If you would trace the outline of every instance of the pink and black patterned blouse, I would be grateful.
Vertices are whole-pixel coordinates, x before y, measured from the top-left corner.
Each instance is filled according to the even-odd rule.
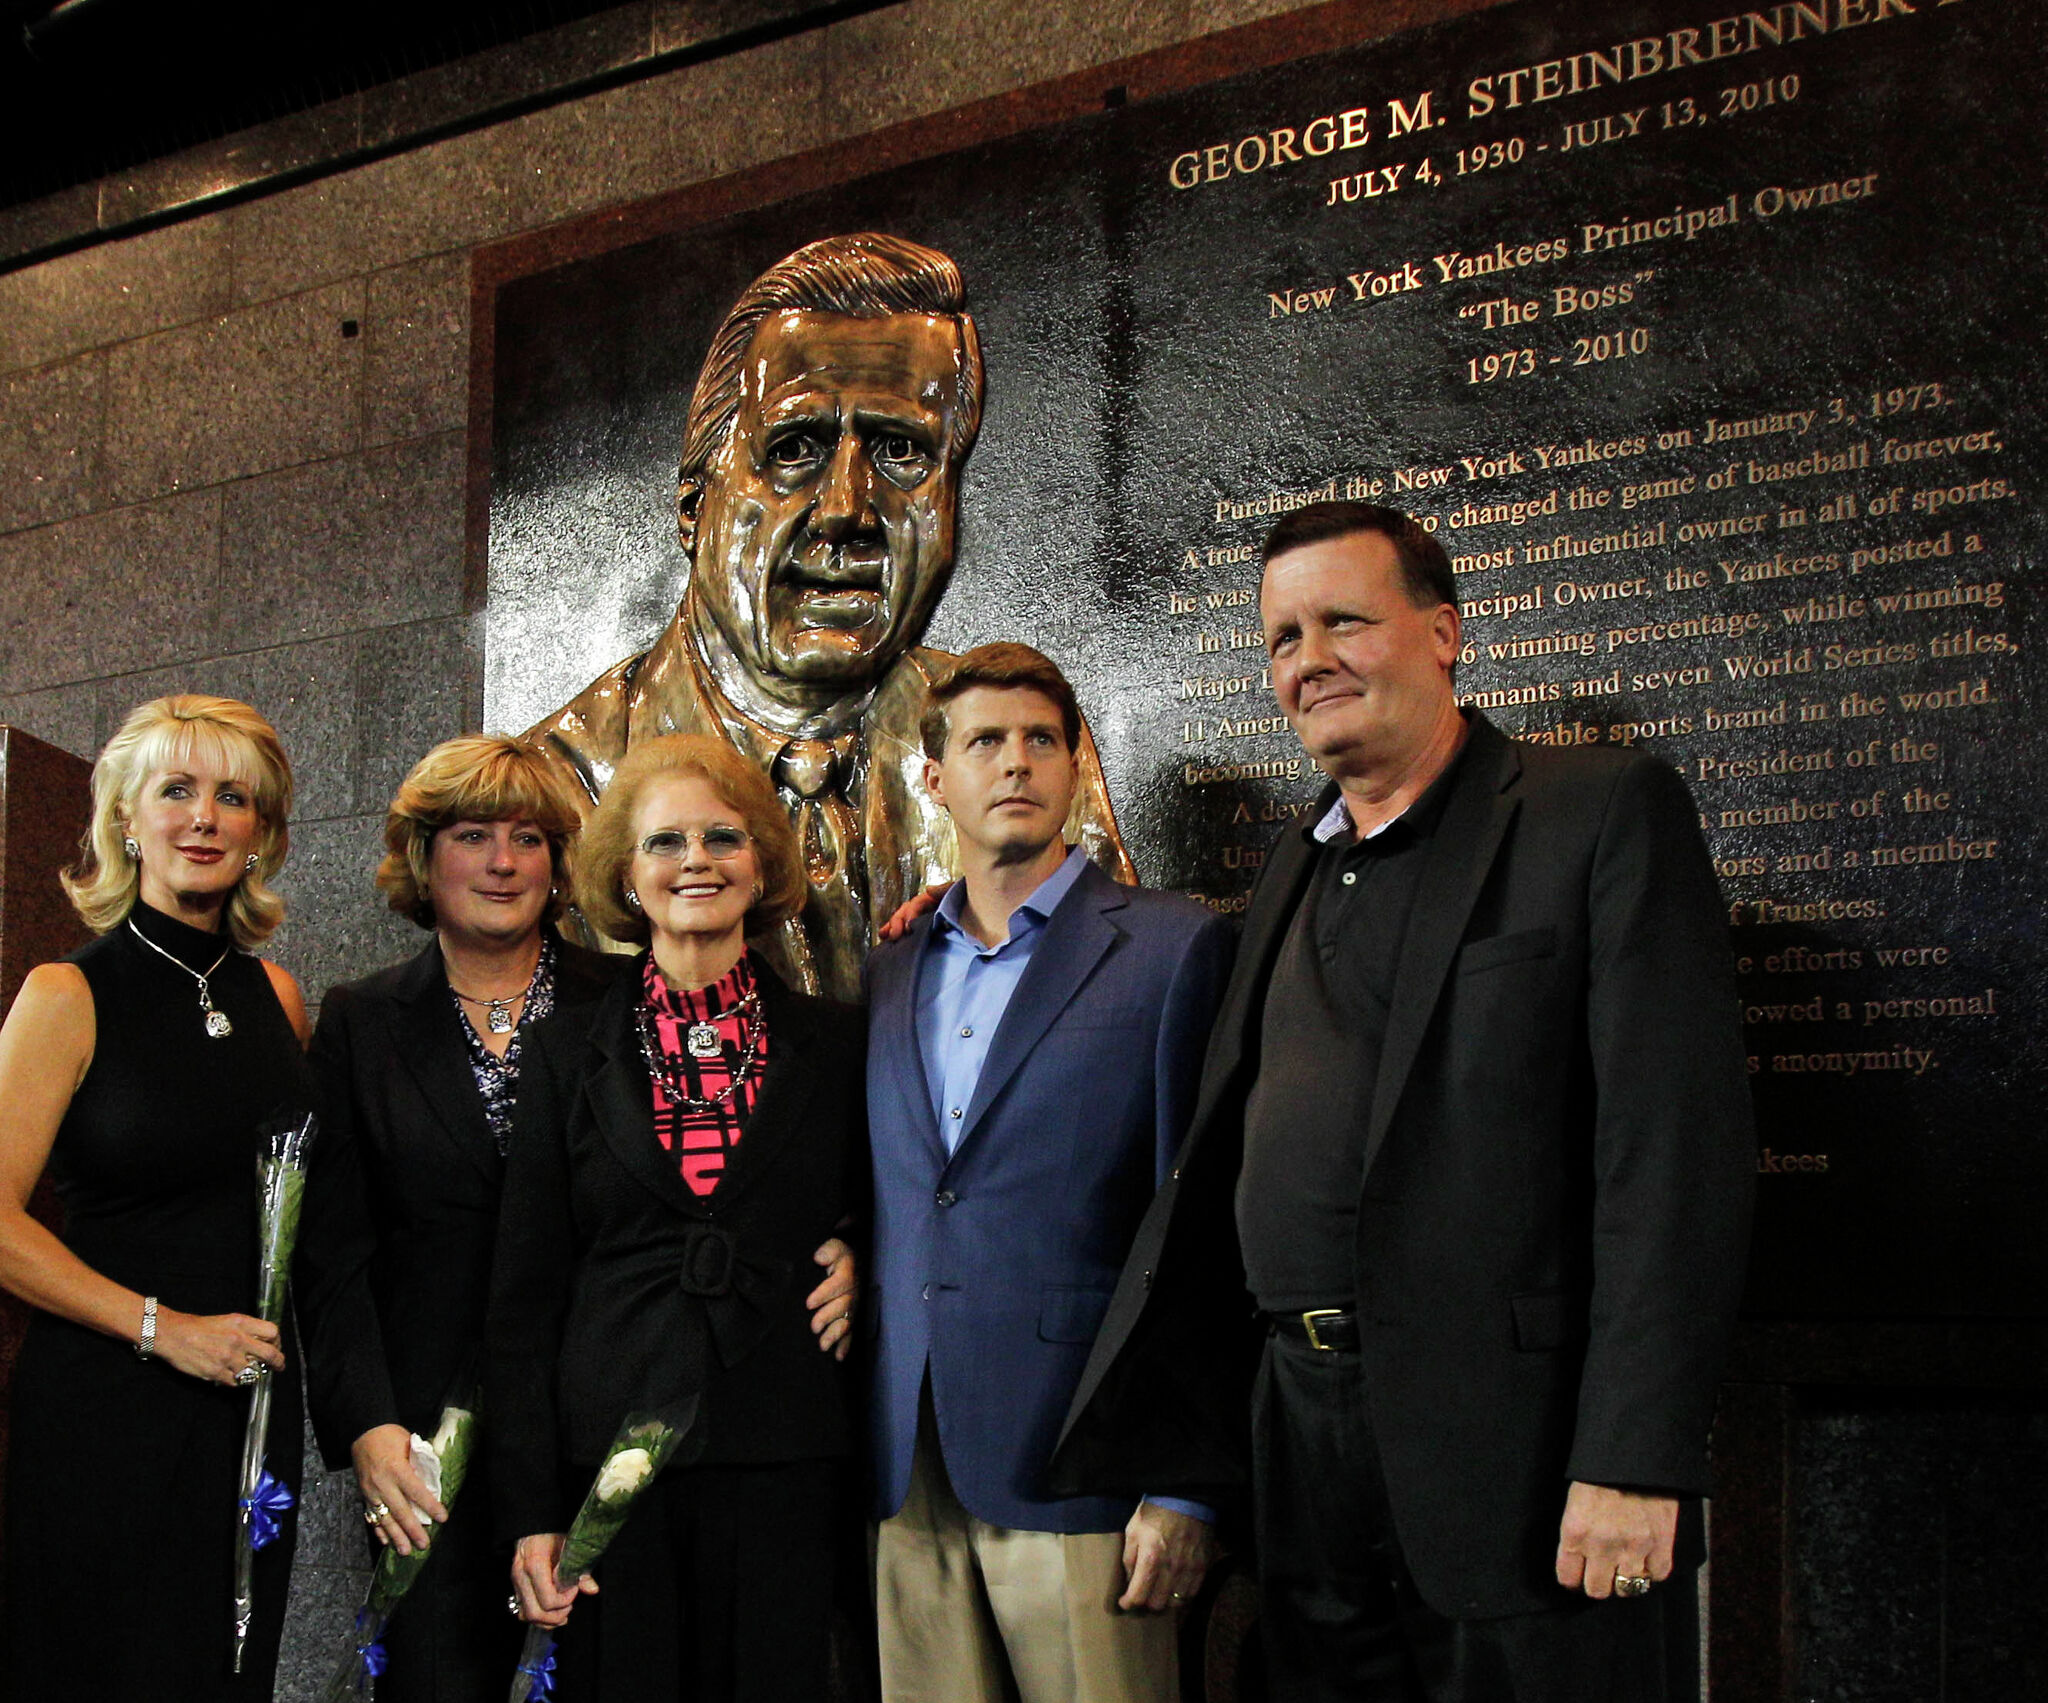
[[[730,1150],[738,1143],[747,1125],[767,1063],[768,1041],[758,1002],[749,1010],[741,1010],[757,984],[745,955],[723,979],[697,990],[677,990],[666,984],[650,953],[645,961],[642,992],[643,1042],[650,1032],[664,1070],[650,1069],[655,1131],[664,1148],[677,1160],[684,1183],[698,1196],[709,1196],[716,1188]],[[710,1101],[725,1092],[752,1043],[754,1053],[744,1081],[729,1097],[702,1110],[674,1105],[662,1078],[672,1072],[691,1101]],[[708,1058],[693,1057],[687,1039],[691,1027],[711,1023],[718,1035],[717,1056]]]

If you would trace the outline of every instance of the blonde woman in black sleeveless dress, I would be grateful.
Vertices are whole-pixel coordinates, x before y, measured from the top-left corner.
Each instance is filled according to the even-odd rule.
[[[257,1554],[257,1618],[239,1678],[229,1672],[240,1441],[256,1367],[276,1370],[270,1470],[297,1492],[301,1425],[298,1377],[277,1329],[242,1310],[256,1304],[256,1164],[262,1123],[313,1106],[303,1003],[290,976],[250,952],[282,921],[283,903],[265,884],[285,859],[292,776],[273,728],[244,703],[177,695],[134,710],[94,767],[94,817],[81,867],[64,885],[98,941],[29,975],[0,1034],[0,1283],[37,1308],[14,1378],[7,1490],[7,1681],[14,1698],[205,1700],[271,1697],[296,1525]],[[24,1205],[46,1167],[66,1212],[61,1238],[30,1217]]]

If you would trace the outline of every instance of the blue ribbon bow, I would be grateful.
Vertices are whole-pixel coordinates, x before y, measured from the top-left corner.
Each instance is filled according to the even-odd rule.
[[[555,1646],[551,1641],[541,1658],[532,1663],[521,1664],[516,1672],[530,1677],[531,1683],[526,1693],[527,1703],[545,1699],[554,1696]]]
[[[382,1676],[388,1668],[388,1653],[377,1636],[382,1624],[373,1619],[370,1610],[366,1608],[358,1612],[355,1627],[358,1638],[357,1653],[360,1671],[355,1686],[355,1691],[362,1692],[368,1689],[369,1681]]]
[[[239,1507],[251,1515],[249,1543],[252,1550],[261,1550],[281,1534],[280,1516],[295,1506],[295,1499],[290,1489],[265,1469],[260,1474],[256,1488],[252,1496],[241,1499]]]

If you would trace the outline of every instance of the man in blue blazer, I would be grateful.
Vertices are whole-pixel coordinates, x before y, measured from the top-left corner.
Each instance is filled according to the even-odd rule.
[[[884,1694],[893,1703],[1169,1703],[1178,1695],[1172,1607],[1197,1589],[1210,1552],[1207,1508],[1163,1493],[1202,1487],[1153,1482],[1149,1495],[1052,1495],[1044,1477],[1051,1452],[1134,1235],[1183,1138],[1232,948],[1228,925],[1188,899],[1116,884],[1063,837],[1078,791],[1079,710],[1070,686],[1049,659],[1021,644],[970,650],[933,684],[924,720],[925,784],[953,823],[963,877],[905,937],[880,947],[869,961],[869,1115],[875,1179],[874,1283],[867,1314],[876,1333],[870,1436],[876,1486],[878,1597]]]

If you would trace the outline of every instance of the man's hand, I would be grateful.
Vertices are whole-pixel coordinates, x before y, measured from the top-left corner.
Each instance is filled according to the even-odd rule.
[[[1587,1598],[1606,1599],[1613,1595],[1615,1576],[1646,1576],[1661,1583],[1672,1573],[1678,1499],[1576,1482],[1570,1488],[1562,1521],[1555,1570],[1558,1582],[1568,1590],[1583,1590]]]
[[[882,925],[879,931],[880,941],[891,942],[900,939],[919,918],[936,907],[951,883],[940,883],[915,894],[901,904]]]
[[[835,1236],[814,1251],[813,1262],[828,1269],[822,1282],[806,1297],[805,1306],[811,1310],[811,1328],[821,1350],[835,1353],[835,1358],[843,1362],[851,1346],[850,1325],[856,1298],[857,1284],[855,1261],[851,1248]]]
[[[1177,1606],[1196,1595],[1218,1547],[1208,1523],[1187,1514],[1142,1501],[1126,1526],[1123,1561],[1128,1586],[1118,1601],[1119,1609],[1158,1612]]]

